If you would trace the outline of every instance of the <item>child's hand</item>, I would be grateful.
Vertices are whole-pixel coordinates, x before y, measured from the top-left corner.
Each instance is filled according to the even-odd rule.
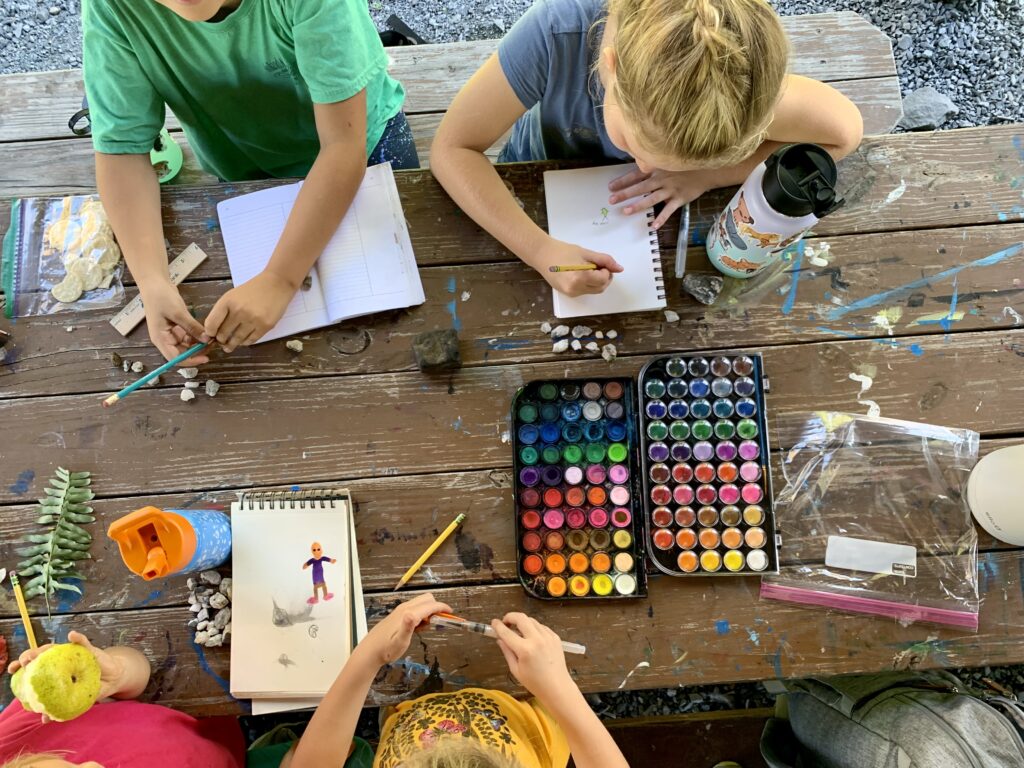
[[[284,278],[265,270],[245,283],[230,290],[219,299],[205,320],[205,332],[211,337],[215,337],[228,354],[239,346],[245,346],[255,343],[279,321],[296,291]]]
[[[623,268],[609,255],[587,249],[548,237],[548,241],[537,256],[537,269],[548,283],[557,291],[571,297],[589,294],[598,294],[603,292],[611,282],[613,273],[623,272]],[[588,262],[598,265],[601,269],[570,272],[550,272],[549,267],[567,265],[582,264]]]
[[[609,203],[614,204],[633,198],[642,197],[635,203],[621,209],[627,215],[643,211],[656,204],[664,202],[664,207],[654,220],[653,227],[658,230],[676,210],[698,197],[710,188],[706,172],[701,170],[671,172],[657,169],[650,173],[644,173],[638,170],[623,175],[609,183],[609,190],[613,193],[609,198]]]
[[[140,288],[146,316],[148,331],[152,342],[166,359],[172,359],[200,341],[209,341],[202,324],[191,315],[177,288],[168,281]],[[205,352],[192,356],[180,364],[183,366],[195,366],[208,362],[209,357]]]
[[[428,593],[417,597],[396,607],[388,616],[376,625],[358,645],[356,651],[370,655],[371,662],[378,667],[392,662],[402,657],[408,649],[415,629],[435,613],[451,613],[451,607],[436,600],[433,595]]]
[[[125,666],[120,659],[116,658],[102,649],[94,647],[83,634],[72,630],[68,635],[69,642],[76,644],[90,651],[96,659],[100,667],[101,675],[101,682],[98,700],[109,697],[121,689],[125,672]],[[48,643],[37,648],[24,651],[17,660],[10,663],[7,670],[9,674],[14,674],[17,670],[30,664],[44,652],[54,647],[55,643]],[[43,722],[48,722],[49,718],[43,715]]]
[[[577,688],[567,669],[564,653],[559,636],[551,629],[523,613],[514,612],[505,615],[502,621],[492,620],[491,625],[497,634],[497,641],[512,674],[528,691],[547,705],[558,696]]]

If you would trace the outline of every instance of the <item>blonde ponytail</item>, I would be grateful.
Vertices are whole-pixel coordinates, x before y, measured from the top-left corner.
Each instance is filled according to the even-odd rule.
[[[786,74],[789,46],[777,15],[764,0],[609,0],[609,10],[616,28],[613,46],[616,56],[615,83],[611,94],[617,100],[637,139],[647,151],[697,165],[729,165],[746,158],[763,141]]]

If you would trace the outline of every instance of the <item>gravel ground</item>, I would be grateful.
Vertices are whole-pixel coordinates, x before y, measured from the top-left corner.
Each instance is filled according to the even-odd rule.
[[[840,0],[832,3],[813,0],[777,0],[775,5],[783,15],[850,9],[861,14],[892,37],[904,95],[928,84],[952,100],[960,111],[943,126],[947,128],[1024,120],[1024,71],[1024,39],[1019,32],[1024,20],[1024,0]],[[79,0],[47,0],[43,2],[0,0],[0,73],[69,68],[81,66]],[[428,41],[443,42],[500,37],[530,5],[530,0],[370,0],[371,13],[381,28],[390,14],[396,14]],[[591,695],[589,699],[602,718],[631,717],[771,705],[772,699],[758,683]],[[956,671],[980,687],[984,677],[1024,697],[1024,666]],[[369,735],[373,730],[368,716],[363,728]]]
[[[928,84],[952,100],[960,110],[942,126],[948,128],[1024,120],[1024,37],[1019,33],[1024,21],[1024,0],[831,0],[775,0],[781,14],[798,14],[850,9],[861,14],[892,37],[904,95]],[[79,67],[81,63],[80,46],[79,0],[0,0],[0,73]],[[381,28],[393,13],[432,43],[500,37],[530,5],[530,0],[368,0],[373,17]]]

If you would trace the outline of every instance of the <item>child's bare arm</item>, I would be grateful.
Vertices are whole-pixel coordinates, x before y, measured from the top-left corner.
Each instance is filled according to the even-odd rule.
[[[133,154],[117,155],[97,152],[95,157],[97,184],[104,207],[132,275],[138,285],[145,309],[150,339],[168,360],[186,350],[199,339],[205,340],[202,325],[193,318],[175,286],[170,281],[161,217],[159,184],[148,154]],[[200,364],[207,361],[207,355],[197,355],[182,363],[186,365]]]
[[[505,133],[526,110],[509,83],[495,53],[473,76],[456,97],[439,127],[431,149],[431,171],[455,202],[476,222],[518,257],[542,274],[555,288],[570,295],[601,292],[608,284],[612,272],[622,271],[612,257],[553,239],[526,214],[502,180],[484,152]],[[587,272],[549,273],[548,266],[591,261],[604,268]]]
[[[521,613],[509,613],[501,621],[493,620],[490,624],[497,634],[497,641],[514,677],[535,696],[556,721],[566,736],[575,765],[579,768],[628,768],[628,764],[607,730],[594,713],[568,672],[559,636],[554,631],[532,618]]]
[[[343,762],[352,742],[356,725],[367,694],[380,667],[398,659],[406,652],[417,627],[435,613],[451,611],[450,607],[435,600],[431,594],[425,594],[400,605],[387,617],[376,625],[356,648],[317,709],[296,748],[289,764],[289,768],[318,768]]]
[[[316,160],[307,176],[268,264],[261,273],[246,283],[227,292],[215,305],[205,321],[205,331],[223,345],[226,352],[231,352],[238,346],[252,344],[275,325],[344,217],[363,179],[366,163],[366,90],[346,100],[329,104],[314,104],[314,114],[321,147]]]

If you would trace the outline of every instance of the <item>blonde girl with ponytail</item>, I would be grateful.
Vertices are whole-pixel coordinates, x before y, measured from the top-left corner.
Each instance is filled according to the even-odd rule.
[[[819,143],[837,160],[856,149],[862,137],[862,121],[856,106],[829,85],[787,73],[789,46],[778,17],[765,0],[538,0],[501,41],[498,49],[459,92],[437,131],[431,150],[431,170],[450,196],[480,225],[560,291],[570,296],[602,292],[622,268],[612,256],[550,238],[519,206],[483,152],[512,128],[501,162],[564,159],[635,161],[637,169],[611,182],[609,204],[635,199],[623,212],[638,213],[653,204],[664,204],[654,223],[658,228],[680,207],[710,189],[742,183],[752,169],[781,144],[799,142]],[[597,270],[550,273],[549,265],[594,262]]]

